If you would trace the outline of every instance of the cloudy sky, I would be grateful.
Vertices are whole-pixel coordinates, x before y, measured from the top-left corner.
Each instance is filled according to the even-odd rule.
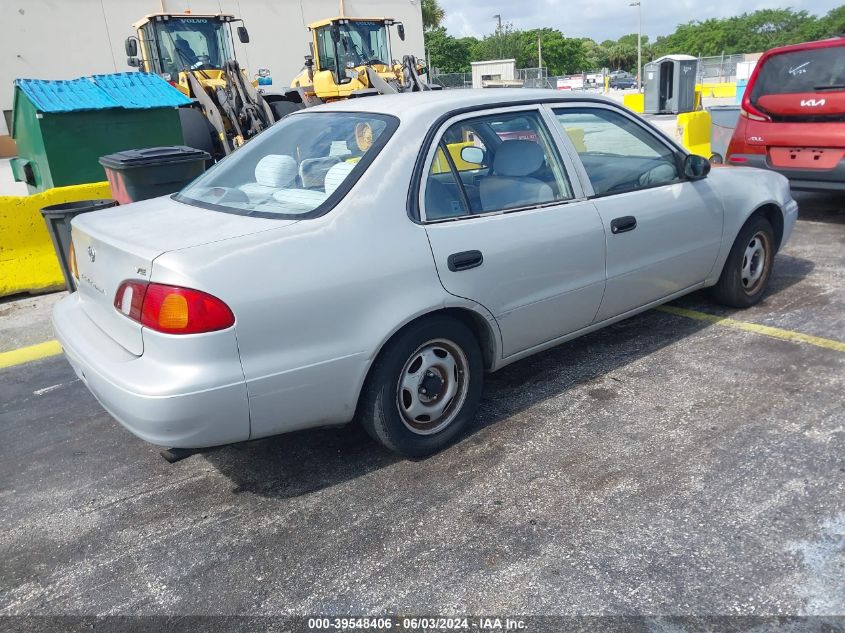
[[[568,37],[589,37],[600,42],[607,39],[614,39],[637,30],[637,9],[628,5],[633,0],[439,0],[446,13],[445,25],[450,34],[461,37],[466,35],[481,36],[495,30],[494,14],[501,13],[503,22],[511,21],[515,28],[526,29],[547,26],[558,28]],[[842,4],[841,0],[706,0],[642,0],[643,20],[643,32],[653,40],[656,36],[671,33],[677,24],[714,17],[724,17],[765,8],[792,8],[822,14]]]

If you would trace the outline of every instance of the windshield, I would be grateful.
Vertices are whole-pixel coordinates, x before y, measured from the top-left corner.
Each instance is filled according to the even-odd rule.
[[[754,104],[757,99],[766,95],[779,94],[832,92],[845,90],[845,47],[839,46],[826,48],[821,48],[777,54],[766,60],[757,77],[752,90],[751,100]]]
[[[394,117],[369,113],[329,112],[296,114],[285,118],[232,155],[216,165],[176,195],[176,200],[213,209],[263,217],[305,218],[320,215],[342,198],[348,185],[357,180],[396,128],[399,122]]]
[[[163,72],[177,73],[187,69],[220,69],[225,61],[233,57],[230,47],[226,23],[214,18],[188,17],[172,18],[156,23],[156,31]]]
[[[338,71],[342,74],[347,69],[368,64],[391,64],[388,42],[387,27],[380,21],[351,21],[339,25],[339,42],[334,42],[330,26],[318,27],[317,32],[319,63],[319,69]]]

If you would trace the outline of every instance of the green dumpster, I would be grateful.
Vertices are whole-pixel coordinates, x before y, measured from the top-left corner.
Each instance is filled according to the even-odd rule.
[[[11,134],[17,143],[18,157],[11,161],[15,180],[27,183],[30,194],[57,187],[104,181],[105,173],[98,161],[100,156],[123,150],[184,144],[178,108],[191,103],[188,98],[156,74],[130,72],[68,80],[44,80],[18,79],[15,83]]]

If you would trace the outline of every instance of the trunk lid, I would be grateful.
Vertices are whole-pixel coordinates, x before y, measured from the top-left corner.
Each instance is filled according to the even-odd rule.
[[[154,258],[167,252],[279,228],[295,223],[295,220],[257,218],[218,212],[177,202],[168,197],[164,197],[76,216],[71,225],[78,271],[80,303],[87,314],[102,330],[131,353],[137,355],[143,354],[142,326],[119,312],[114,306],[115,294],[122,281],[129,279],[150,280]]]

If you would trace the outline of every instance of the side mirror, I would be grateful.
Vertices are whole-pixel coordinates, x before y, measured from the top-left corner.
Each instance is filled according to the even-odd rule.
[[[710,171],[711,167],[709,160],[701,156],[690,154],[685,157],[683,165],[684,176],[692,180],[704,179]]]
[[[128,57],[127,60],[127,65],[131,67],[138,68],[140,68],[141,64],[139,59],[136,57]]]
[[[471,164],[480,165],[484,163],[485,154],[483,149],[473,146],[466,146],[461,149],[460,156],[463,161]]]
[[[137,41],[135,37],[129,36],[125,41],[125,51],[127,56],[131,58],[136,57],[138,53],[137,46]]]
[[[248,32],[245,26],[237,26],[237,32],[238,38],[241,43],[246,44],[250,41]]]
[[[404,26],[401,22],[397,24],[397,32],[400,39],[400,40],[404,41],[405,39],[405,31]]]

